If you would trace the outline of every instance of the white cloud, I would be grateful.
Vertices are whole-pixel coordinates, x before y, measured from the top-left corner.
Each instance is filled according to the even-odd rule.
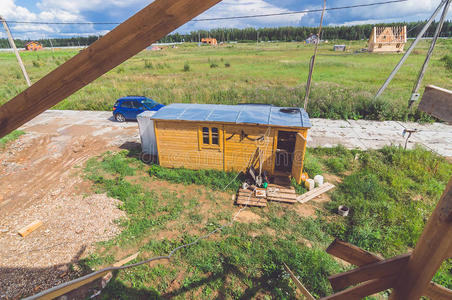
[[[290,10],[276,6],[263,0],[224,0],[198,17],[197,19],[219,18],[223,17],[268,14],[283,13],[292,12]],[[208,21],[198,22],[191,22],[177,31],[183,31],[201,29],[207,29],[228,27],[233,28],[256,27],[289,26],[297,26],[304,14],[294,14],[292,15],[288,15],[274,16],[262,18],[237,19],[229,20]]]

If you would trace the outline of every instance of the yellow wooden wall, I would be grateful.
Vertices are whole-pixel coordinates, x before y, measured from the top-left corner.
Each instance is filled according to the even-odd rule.
[[[263,170],[272,171],[274,162],[274,147],[275,129],[267,126],[247,125],[224,125],[225,135],[225,148],[224,146],[225,168],[226,171],[236,171],[245,170],[256,151],[258,146],[263,151],[263,155],[262,155],[264,163]],[[241,139],[241,134],[242,130],[249,137]],[[249,139],[255,139],[264,136],[264,140],[257,141],[253,141]],[[233,137],[226,141],[227,137]]]
[[[274,168],[275,151],[277,144],[277,134],[278,130],[299,132],[306,137],[307,133],[307,129],[293,129],[280,127],[278,128],[261,125],[227,124],[165,120],[155,120],[155,129],[160,165],[167,167],[183,167],[191,169],[216,169],[228,171],[243,171],[249,166],[250,158],[253,162],[252,155],[255,154],[258,146],[263,152],[263,169],[273,174]],[[204,126],[218,127],[220,134],[220,144],[218,148],[200,147],[200,134],[199,129]],[[241,138],[242,130],[249,138]],[[253,141],[255,139],[264,136],[264,140]],[[297,149],[303,151],[303,157],[305,149]],[[253,161],[258,163],[258,159]]]
[[[167,121],[157,120],[155,123],[158,152],[160,165],[167,167],[183,167],[191,169],[223,169],[223,154],[222,147],[219,149],[199,149],[198,136],[199,123],[179,121]],[[221,132],[222,124],[215,125]],[[204,122],[202,126],[206,125]]]

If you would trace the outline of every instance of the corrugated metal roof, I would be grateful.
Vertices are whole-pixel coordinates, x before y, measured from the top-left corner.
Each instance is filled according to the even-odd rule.
[[[258,105],[254,104],[232,105],[196,104],[185,104],[178,103],[168,105],[160,109],[156,114],[151,117],[152,119],[171,120],[196,121],[215,122],[221,122],[241,124],[243,123],[293,127],[299,127],[310,128],[311,126],[308,114],[301,108],[278,107],[270,105]],[[292,110],[292,112],[283,112],[284,109]]]

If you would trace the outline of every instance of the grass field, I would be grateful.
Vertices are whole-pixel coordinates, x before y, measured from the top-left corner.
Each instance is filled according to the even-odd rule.
[[[395,147],[387,147],[381,150],[364,152],[337,147],[310,149],[306,161],[306,170],[312,174],[323,173],[338,186],[325,201],[291,205],[271,202],[267,208],[248,208],[242,212],[242,218],[219,233],[190,247],[178,251],[170,262],[162,261],[117,273],[101,295],[101,299],[156,299],[172,297],[176,299],[247,299],[255,297],[259,299],[294,299],[297,290],[281,266],[284,261],[316,297],[325,296],[332,292],[326,277],[352,267],[334,259],[325,252],[327,245],[336,237],[353,243],[365,249],[390,257],[406,252],[413,248],[426,222],[452,173],[452,165],[443,158],[420,148],[408,151]],[[85,168],[85,174],[94,184],[94,189],[122,201],[121,207],[127,214],[127,218],[120,221],[123,231],[119,236],[109,241],[100,243],[96,252],[79,263],[83,269],[101,268],[137,251],[141,252],[138,260],[160,255],[167,255],[172,248],[194,241],[198,237],[230,221],[238,209],[231,198],[236,187],[230,186],[224,191],[225,183],[235,177],[226,173],[170,169],[147,165],[138,160],[138,152],[124,151],[119,153],[106,153],[89,161]],[[433,280],[452,289],[452,260],[444,263]],[[335,213],[340,203],[352,208],[349,217],[343,219]]]
[[[270,103],[282,106],[301,106],[308,69],[308,61],[313,52],[313,46],[300,43],[276,43],[242,44],[238,43],[215,48],[208,46],[198,47],[194,44],[186,44],[160,51],[143,51],[54,107],[58,109],[93,110],[110,110],[116,98],[127,95],[145,95],[165,104],[177,102],[234,104],[243,102]],[[366,46],[366,41],[335,41],[321,45],[313,78],[314,84],[308,110],[311,117],[365,119],[430,120],[427,116],[405,109],[411,93],[411,89],[428,47],[428,41],[422,41],[379,101],[373,101],[373,96],[401,57],[401,54],[353,54],[353,52]],[[76,54],[77,50],[38,51],[21,53],[32,82],[36,82],[46,74]],[[452,90],[450,55],[452,49],[452,40],[439,40],[423,84],[433,84]],[[4,71],[0,77],[0,105],[27,88],[13,53],[0,53],[0,63]],[[348,53],[332,52],[333,43],[346,43],[349,49]]]

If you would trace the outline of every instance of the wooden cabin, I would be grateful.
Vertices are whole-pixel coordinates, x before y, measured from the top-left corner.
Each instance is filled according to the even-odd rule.
[[[39,42],[31,41],[32,42],[28,42],[25,46],[25,50],[31,51],[35,51],[39,50],[43,48],[42,46]]]
[[[374,27],[371,34],[368,44],[368,52],[403,52],[405,45],[407,41],[407,35],[406,26],[397,26],[393,27]]]
[[[216,39],[214,38],[202,38],[201,41],[201,43],[206,44],[213,45],[217,45],[218,43]]]
[[[307,132],[311,125],[308,115],[303,109],[250,104],[242,105],[177,104],[172,104],[162,108],[155,113],[146,112],[138,118],[142,142],[143,152],[155,148],[160,166],[173,168],[206,169],[213,169],[238,172],[245,171],[248,167],[253,166],[258,170],[262,165],[262,171],[267,171],[269,175],[292,176],[300,184],[306,147]],[[153,123],[153,132],[151,132],[149,123]],[[143,123],[143,117],[148,121]],[[152,143],[156,145],[147,145]]]

